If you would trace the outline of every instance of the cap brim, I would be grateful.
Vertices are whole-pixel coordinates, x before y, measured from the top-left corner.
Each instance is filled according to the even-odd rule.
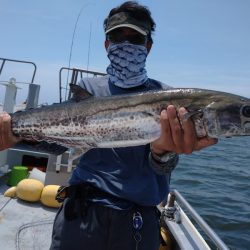
[[[135,30],[141,34],[145,36],[147,35],[147,33],[139,27],[135,25],[131,24],[121,24],[117,25],[105,31],[106,34],[113,30],[117,29],[118,28],[127,27]]]

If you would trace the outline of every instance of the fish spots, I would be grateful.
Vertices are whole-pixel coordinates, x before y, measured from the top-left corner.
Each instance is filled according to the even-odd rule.
[[[72,120],[72,122],[77,123],[78,121],[78,117],[73,117]]]
[[[86,119],[84,118],[86,117],[81,116],[78,118],[78,122],[81,124],[84,124]]]
[[[57,120],[53,120],[52,122],[51,120],[50,126],[57,126],[58,122]]]
[[[65,126],[69,125],[69,119],[64,119],[60,121],[60,125]]]

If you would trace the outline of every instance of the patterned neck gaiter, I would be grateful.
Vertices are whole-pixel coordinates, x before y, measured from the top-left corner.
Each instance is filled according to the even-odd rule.
[[[145,64],[148,52],[146,47],[142,45],[135,45],[126,41],[118,44],[110,43],[110,44],[107,50],[109,59],[111,63],[107,68],[107,74],[108,72],[110,82],[118,87],[127,88],[135,87],[143,84],[147,81],[148,77],[147,78],[147,73],[145,68]]]

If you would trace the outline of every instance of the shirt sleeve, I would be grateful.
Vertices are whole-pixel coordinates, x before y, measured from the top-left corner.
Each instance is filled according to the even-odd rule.
[[[155,172],[159,175],[166,175],[172,172],[176,167],[178,163],[179,159],[179,155],[177,154],[175,154],[175,156],[170,158],[168,161],[164,162],[160,162],[156,160],[153,156],[151,152],[149,154],[149,164]]]
[[[175,88],[165,83],[163,83],[161,82],[162,89],[165,90],[172,89]]]

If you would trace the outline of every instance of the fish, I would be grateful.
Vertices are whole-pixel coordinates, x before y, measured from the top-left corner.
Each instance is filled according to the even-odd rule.
[[[74,94],[72,100],[66,102],[14,113],[11,115],[12,121],[12,130],[15,135],[20,137],[25,141],[40,145],[42,149],[46,148],[54,154],[60,154],[70,148],[75,150],[77,156],[93,148],[110,148],[135,146],[147,144],[159,138],[161,130],[160,123],[160,117],[161,111],[169,105],[174,105],[177,109],[184,106],[187,110],[185,116],[185,120],[190,119],[194,122],[197,137],[206,137],[217,138],[250,135],[250,99],[229,93],[212,90],[193,88],[176,88],[165,90],[159,90],[130,94],[101,97],[92,96],[79,86],[71,86]]]

